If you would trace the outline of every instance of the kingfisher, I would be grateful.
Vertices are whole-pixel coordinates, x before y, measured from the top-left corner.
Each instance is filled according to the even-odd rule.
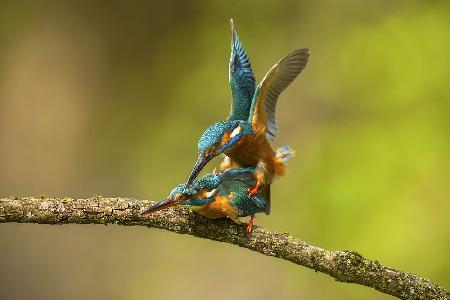
[[[246,225],[246,232],[251,233],[253,229],[253,220],[256,213],[270,213],[270,202],[267,201],[268,191],[267,187],[262,186],[253,197],[249,197],[247,190],[249,186],[255,185],[254,168],[248,168],[241,168],[229,169],[219,174],[210,173],[192,182],[191,186],[187,187],[185,183],[179,185],[173,189],[168,197],[145,210],[144,214],[152,213],[173,206],[179,205],[191,207],[196,212],[208,218],[214,219],[227,217],[237,222],[242,217],[252,216]]]
[[[251,233],[253,229],[254,219],[256,213],[261,213],[270,214],[270,185],[260,185],[254,195],[248,195],[248,189],[255,185],[256,181],[253,167],[245,168],[231,168],[219,173],[213,173],[207,174],[197,180],[193,180],[192,184],[189,186],[185,183],[179,185],[173,189],[167,198],[151,206],[144,211],[144,214],[149,214],[173,206],[179,205],[191,207],[196,212],[208,218],[214,219],[226,217],[238,222],[239,218],[251,216],[246,225],[247,232]],[[276,150],[277,157],[284,165],[291,157],[289,146],[283,146]]]
[[[288,147],[283,149],[283,153],[278,156],[269,143],[277,137],[277,127],[275,115],[277,101],[282,91],[300,74],[307,64],[309,56],[309,49],[304,48],[295,50],[276,63],[266,74],[260,83],[255,88],[255,79],[248,56],[234,28],[233,21],[231,20],[232,41],[231,46],[231,55],[229,65],[229,81],[232,94],[232,104],[230,114],[226,120],[215,123],[204,132],[198,143],[198,157],[185,186],[190,186],[199,173],[210,160],[221,154],[225,154],[224,162],[219,166],[219,171],[223,171],[229,168],[251,167],[255,168],[254,175],[256,179],[255,185],[248,188],[249,196],[255,195],[261,185],[270,185],[274,176],[280,176],[284,174],[286,166],[280,157],[293,155],[295,153]]]

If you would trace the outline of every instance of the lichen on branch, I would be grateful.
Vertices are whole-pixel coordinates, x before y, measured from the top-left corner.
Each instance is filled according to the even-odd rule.
[[[85,199],[59,198],[20,198],[13,197],[0,200],[0,223],[12,222],[25,223],[54,224],[117,224],[131,226],[136,225],[159,228],[182,234],[187,234],[202,238],[233,244],[270,256],[281,258],[302,266],[330,275],[338,281],[358,284],[373,288],[383,293],[392,295],[402,299],[450,299],[449,291],[425,278],[381,265],[379,262],[366,259],[356,252],[350,251],[331,251],[314,246],[292,236],[256,226],[250,235],[246,233],[246,227],[227,219],[213,220],[204,218],[186,208],[172,208],[150,215],[142,215],[143,210],[154,202],[150,201],[124,198],[107,198],[97,197]]]

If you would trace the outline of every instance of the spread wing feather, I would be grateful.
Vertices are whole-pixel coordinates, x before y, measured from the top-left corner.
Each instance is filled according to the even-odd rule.
[[[248,56],[234,28],[233,21],[231,18],[230,22],[232,34],[231,47],[231,52],[229,68],[229,81],[232,94],[232,104],[229,119],[247,120],[250,110],[251,103],[255,90],[255,79]]]
[[[282,91],[300,74],[307,64],[309,53],[309,49],[298,49],[289,54],[273,66],[267,73],[262,81],[256,89],[249,118],[254,129],[265,130],[267,139],[274,140],[277,134],[276,113],[276,106],[278,98]]]

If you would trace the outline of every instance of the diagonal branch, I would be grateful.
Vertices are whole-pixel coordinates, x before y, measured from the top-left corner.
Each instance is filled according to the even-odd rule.
[[[0,223],[10,222],[50,224],[65,224],[69,223],[82,224],[106,224],[137,225],[160,228],[181,234],[189,234],[194,236],[236,245],[270,256],[278,257],[329,275],[342,282],[361,284],[402,299],[450,299],[450,292],[442,287],[422,277],[383,266],[377,261],[373,261],[363,258],[359,253],[348,251],[331,251],[310,245],[303,241],[286,234],[276,232],[256,226],[250,237],[246,234],[244,226],[237,224],[230,220],[210,220],[202,217],[184,208],[168,209],[164,211],[147,216],[140,214],[152,201],[121,198],[104,198],[100,197],[85,199],[57,198],[43,198],[16,198],[0,199]]]

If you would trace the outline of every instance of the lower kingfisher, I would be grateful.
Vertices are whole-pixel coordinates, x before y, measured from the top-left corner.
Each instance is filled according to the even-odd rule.
[[[188,206],[198,213],[208,218],[214,219],[227,217],[237,222],[240,217],[252,216],[246,226],[246,230],[250,233],[253,228],[253,224],[254,214],[262,212],[269,213],[269,203],[266,198],[268,193],[268,189],[262,186],[253,197],[249,197],[247,191],[248,187],[255,184],[254,175],[254,168],[239,168],[237,169],[230,169],[218,174],[208,174],[198,180],[194,180],[190,187],[186,187],[186,184],[181,184],[174,188],[167,198],[145,210],[146,214],[177,205]]]
[[[218,174],[208,174],[193,182],[188,188],[185,183],[179,185],[173,189],[168,197],[145,210],[143,214],[149,214],[170,207],[177,205],[188,206],[198,213],[208,218],[214,219],[226,217],[238,222],[238,218],[251,216],[246,226],[246,230],[250,233],[253,228],[253,222],[255,214],[263,212],[269,215],[270,211],[270,185],[260,185],[254,195],[249,196],[248,192],[248,188],[255,185],[255,168],[249,167],[247,168],[236,168],[228,169]],[[277,149],[278,158],[285,163],[292,157],[285,150],[287,146]]]
[[[243,102],[247,105],[242,105],[238,107],[249,107],[248,118],[235,118],[231,116],[226,120],[215,123],[204,132],[198,143],[198,158],[187,182],[187,187],[191,184],[199,173],[211,159],[223,153],[228,157],[220,167],[221,171],[231,167],[255,167],[256,184],[248,190],[250,196],[255,195],[260,185],[269,185],[275,175],[283,175],[286,166],[269,144],[274,140],[277,134],[277,129],[275,113],[278,98],[281,93],[302,71],[306,66],[309,56],[309,49],[297,49],[292,52],[275,64],[267,73],[259,85],[255,89],[251,102],[247,104],[249,97],[238,97],[239,93],[233,92],[232,113],[238,102]],[[250,86],[245,81],[250,82],[253,76],[247,56],[232,27],[233,35],[232,51],[234,50],[233,45],[238,44],[242,58],[247,64],[236,64],[240,56],[232,54],[232,58],[230,62],[230,69],[244,69],[237,73],[247,75],[242,77],[233,76],[230,70],[230,81],[244,81],[241,85],[237,84],[233,86]],[[283,148],[283,155],[293,156],[293,151],[289,148]]]

